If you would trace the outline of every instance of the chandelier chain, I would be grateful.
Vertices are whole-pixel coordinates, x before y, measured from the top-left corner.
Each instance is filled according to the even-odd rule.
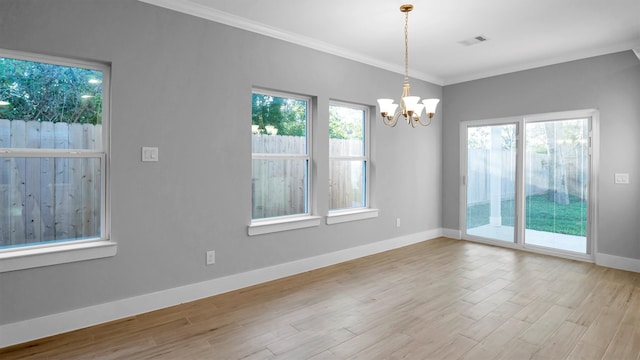
[[[408,82],[408,32],[408,24],[409,12],[405,12],[405,82]]]

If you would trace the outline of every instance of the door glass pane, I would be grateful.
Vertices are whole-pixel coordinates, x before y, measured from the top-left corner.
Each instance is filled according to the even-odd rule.
[[[471,127],[467,128],[467,178],[466,233],[485,238],[510,242],[515,242],[514,229],[516,170],[516,124]]]
[[[588,119],[572,119],[568,120],[527,123],[525,143],[526,148],[525,171],[525,183],[526,189],[525,210],[526,222],[524,243],[587,254],[587,217],[589,164]]]

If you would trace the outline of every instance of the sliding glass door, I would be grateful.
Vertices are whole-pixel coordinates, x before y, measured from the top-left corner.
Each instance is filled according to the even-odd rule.
[[[466,234],[493,240],[515,243],[515,229],[514,225],[516,197],[516,124],[498,124],[500,125],[472,126],[467,128],[466,226]]]
[[[461,192],[464,207],[461,211],[462,235],[463,239],[486,242],[579,258],[592,258],[593,243],[591,225],[595,215],[592,188],[594,161],[594,126],[597,122],[597,113],[594,109],[514,118],[463,123],[461,134],[462,147],[461,170],[463,177]]]
[[[526,124],[525,139],[526,158],[525,163],[525,213],[526,223],[524,240],[526,244],[587,254],[587,229],[589,190],[589,118],[576,119],[533,122]]]

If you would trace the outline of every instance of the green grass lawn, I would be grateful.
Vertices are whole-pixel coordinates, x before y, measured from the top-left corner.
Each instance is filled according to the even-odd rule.
[[[570,203],[566,205],[558,204],[548,200],[546,195],[535,195],[527,197],[525,212],[526,212],[526,228],[529,229],[564,234],[580,236],[586,236],[587,205],[585,201],[575,196],[569,195]],[[467,229],[489,224],[490,208],[488,203],[468,207],[467,212]],[[502,220],[502,224],[508,226],[514,226],[514,220],[513,216],[514,212],[515,201],[511,200],[507,200],[501,202]]]

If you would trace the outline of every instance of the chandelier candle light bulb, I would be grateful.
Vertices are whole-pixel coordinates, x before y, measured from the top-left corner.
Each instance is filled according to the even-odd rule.
[[[405,13],[405,76],[400,104],[394,104],[392,99],[378,99],[379,108],[384,124],[393,127],[397,124],[400,116],[404,116],[407,123],[414,127],[418,124],[425,126],[430,125],[440,99],[423,99],[420,105],[420,97],[410,95],[410,90],[408,71],[408,13],[413,10],[413,5],[409,4],[405,4],[400,7],[400,11]],[[427,120],[422,114],[424,108]]]

